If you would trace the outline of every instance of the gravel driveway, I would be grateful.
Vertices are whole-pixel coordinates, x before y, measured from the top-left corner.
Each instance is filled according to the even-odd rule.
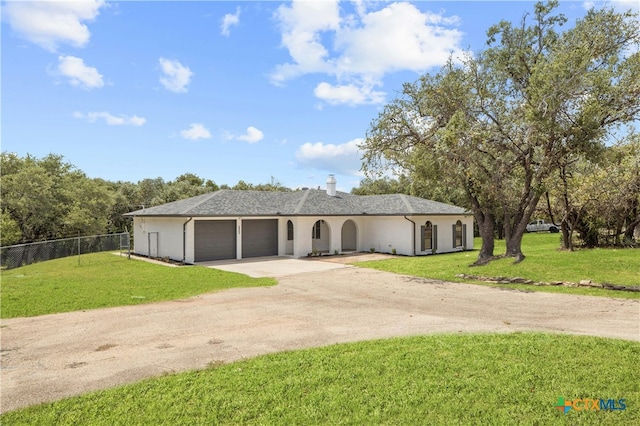
[[[2,320],[1,411],[5,412],[30,405],[132,382],[166,373],[206,367],[211,362],[228,362],[272,352],[377,338],[434,333],[540,331],[602,336],[640,341],[640,301],[508,290],[420,279],[356,267],[344,268],[281,277],[277,286],[265,288],[234,289],[177,301],[33,317]]]

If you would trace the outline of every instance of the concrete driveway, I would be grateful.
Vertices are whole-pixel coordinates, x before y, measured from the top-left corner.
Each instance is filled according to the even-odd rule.
[[[304,273],[319,272],[342,268],[352,266],[342,262],[328,261],[322,261],[317,258],[302,259],[282,257],[261,257],[249,259],[209,261],[197,263],[198,265],[227,271],[241,273],[255,278],[264,277],[270,277],[277,278]],[[350,256],[348,259],[354,260]]]
[[[22,318],[2,320],[1,412],[136,381],[152,376],[206,367],[209,363],[230,362],[267,353],[346,342],[389,337],[439,333],[539,331],[601,336],[640,341],[640,301],[517,291],[421,279],[355,267],[332,267],[327,270],[289,275],[279,278],[279,284],[273,287],[228,290],[177,301]]]

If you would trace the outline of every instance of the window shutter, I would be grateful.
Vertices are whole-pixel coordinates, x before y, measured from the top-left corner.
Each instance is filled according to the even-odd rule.
[[[420,231],[420,236],[421,246],[420,250],[423,251],[425,251],[425,226],[421,226]]]
[[[467,226],[468,225],[464,224],[462,226],[462,241],[463,249],[466,250],[467,246]]]
[[[456,226],[454,223],[452,226],[452,247],[455,248],[456,246]]]
[[[438,246],[438,227],[437,225],[433,225],[433,233],[432,237],[433,241],[432,247],[435,253],[436,250],[437,252]]]

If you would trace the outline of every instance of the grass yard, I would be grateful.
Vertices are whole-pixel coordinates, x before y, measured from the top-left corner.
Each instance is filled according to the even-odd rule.
[[[559,234],[538,233],[540,234],[524,234],[523,251],[526,257],[524,261],[515,265],[512,258],[493,261],[488,265],[477,267],[469,267],[477,258],[478,250],[459,253],[417,257],[399,257],[392,259],[378,261],[360,262],[356,265],[402,274],[457,282],[465,281],[455,277],[456,274],[467,274],[489,276],[521,277],[541,282],[558,281],[580,282],[582,280],[591,280],[596,283],[606,283],[631,286],[640,286],[640,249],[588,249],[571,252],[559,250],[560,245]],[[512,284],[499,286],[504,287],[542,291],[627,298],[640,298],[640,293],[586,288],[570,288],[558,286],[542,287]],[[504,253],[504,241],[496,240],[495,254]],[[473,245],[479,250],[482,240],[476,239]]]
[[[174,268],[119,256],[106,252],[82,255],[79,262],[78,257],[71,257],[34,264],[2,272],[1,305],[1,318],[23,317],[98,308],[129,305],[178,299],[229,288],[275,285],[276,281],[269,278],[251,278],[247,276],[198,266],[188,266]]]
[[[88,424],[97,425],[130,424],[183,424],[198,425],[221,424],[354,424],[546,424],[620,425],[640,423],[640,370],[636,367],[640,354],[640,343],[591,337],[531,333],[440,335],[363,342],[274,354],[225,365],[212,364],[209,369],[161,377],[134,384],[11,412],[0,417],[1,424],[14,425]],[[619,400],[624,398],[625,410],[570,410],[565,414],[554,407],[559,399],[615,399],[617,408],[622,408]]]

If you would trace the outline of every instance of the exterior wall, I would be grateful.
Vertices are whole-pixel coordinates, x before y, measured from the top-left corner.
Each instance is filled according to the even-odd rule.
[[[415,251],[416,255],[421,255],[434,254],[431,249],[421,251],[421,227],[428,221],[437,226],[437,246],[436,253],[445,253],[473,249],[473,216],[413,216],[409,218],[416,223],[415,246]],[[454,247],[454,237],[452,227],[459,220],[463,223],[463,232],[466,224],[466,234],[463,238],[463,243],[467,243],[462,247]]]
[[[369,251],[372,247],[376,252],[387,253],[394,253],[407,256],[433,254],[432,250],[421,251],[421,227],[428,221],[437,226],[437,248],[436,253],[445,253],[473,249],[473,217],[458,215],[444,216],[426,215],[424,216],[407,216],[407,218],[400,216],[378,217],[362,217],[357,219],[363,224],[362,231],[358,230],[358,236],[361,243],[358,248],[359,251]],[[454,247],[454,238],[451,227],[459,220],[466,226],[466,236],[463,237],[465,247]]]
[[[368,217],[364,218],[362,246],[362,251],[369,251],[373,248],[376,252],[385,253],[393,253],[395,248],[395,254],[408,255],[412,255],[412,242],[413,224],[408,220],[401,216],[390,216],[386,217]]]
[[[184,218],[169,218],[165,217],[161,218],[151,217],[134,217],[134,253],[147,256],[150,255],[163,258],[168,257],[174,260],[182,260],[183,256],[183,223],[187,220]],[[148,246],[151,238],[152,247]],[[157,254],[156,251],[156,236],[157,238]]]
[[[331,254],[342,252],[342,227],[346,221],[351,220],[355,224],[356,234],[356,251],[366,252],[373,248],[376,252],[397,254],[410,256],[432,254],[431,250],[421,251],[421,227],[428,221],[437,226],[437,253],[460,251],[463,247],[453,247],[452,225],[459,219],[466,227],[465,250],[473,250],[473,216],[409,216],[407,220],[401,216],[306,216],[298,217],[201,217],[192,219],[185,217],[174,218],[166,217],[134,217],[134,252],[143,255],[149,255],[149,233],[157,232],[158,257],[168,257],[175,260],[183,260],[187,263],[194,263],[195,256],[194,241],[194,223],[198,220],[237,220],[236,251],[236,258],[240,259],[242,255],[242,220],[253,219],[278,219],[278,256],[304,257],[313,252],[314,244],[312,237],[312,230],[316,221],[323,220],[320,245],[315,247]],[[292,220],[294,231],[294,241],[287,241],[287,220]],[[183,236],[183,227],[186,223],[186,232]]]
[[[316,217],[290,217],[286,219],[293,221],[294,227],[293,257],[304,257],[313,251],[312,230],[315,222],[322,218]]]
[[[473,250],[474,248],[474,220],[473,216],[469,215],[471,216],[465,216],[463,220],[463,224],[466,224],[466,232],[467,230],[466,239],[466,245],[465,250]]]

